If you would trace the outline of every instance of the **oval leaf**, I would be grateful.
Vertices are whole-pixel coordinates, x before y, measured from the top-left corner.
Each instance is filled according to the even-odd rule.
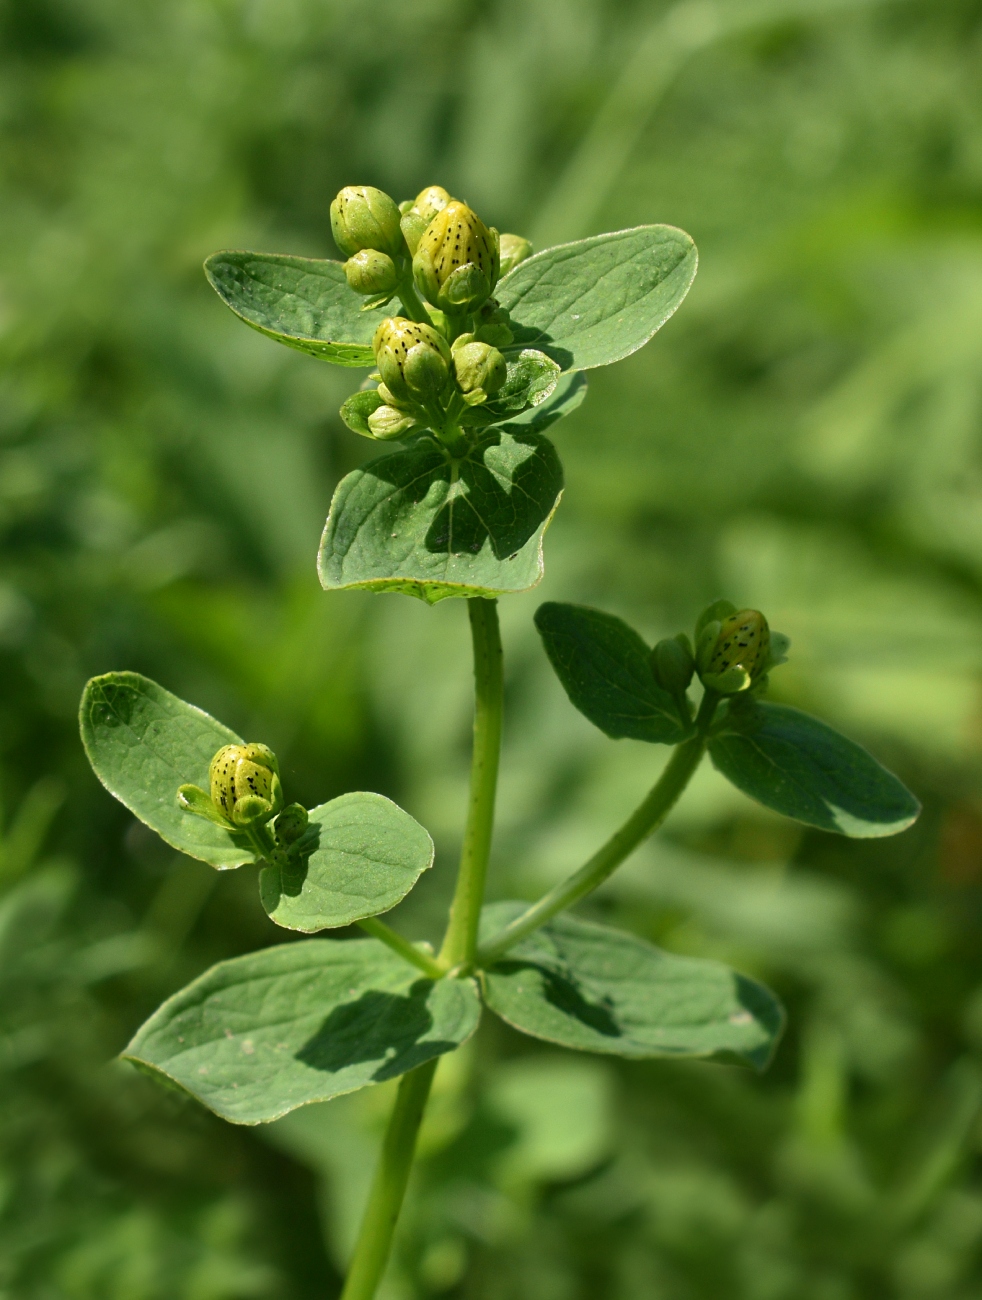
[[[240,737],[203,711],[183,701],[146,677],[130,672],[117,672],[94,678],[85,686],[80,709],[80,728],[84,748],[97,777],[116,798],[174,848],[220,869],[234,868],[254,860],[254,852],[234,834],[178,806],[177,789],[184,783],[209,788],[209,765],[216,751],[228,743],[243,743]]]
[[[552,443],[530,429],[489,429],[462,460],[454,460],[430,439],[420,440],[407,449],[379,459],[346,476],[336,489],[317,558],[321,584],[327,589],[363,588],[403,592],[433,602],[449,597],[489,596],[531,588],[543,573],[542,540],[563,488],[562,468]]]
[[[632,1058],[699,1057],[746,1061],[760,1070],[767,1065],[783,1027],[783,1010],[774,995],[762,985],[717,962],[669,954],[631,934],[561,914],[521,942],[482,976],[485,1002],[500,1018],[528,1035],[575,1049]],[[481,938],[486,941],[526,909],[527,905],[505,901],[483,909]]]
[[[920,803],[894,775],[877,762],[867,751],[818,720],[794,708],[769,702],[741,701],[729,708],[723,727],[711,737],[709,749],[714,766],[740,790],[771,809],[812,826],[858,839],[896,834],[910,826],[920,813]]]
[[[126,1059],[160,1073],[222,1117],[241,1125],[271,1121],[298,1107],[394,1078],[460,1045],[475,1031],[480,1015],[480,1001],[472,979],[430,981],[376,939],[350,940],[309,940],[276,946],[219,963],[165,1002],[141,1028],[123,1054]]]
[[[539,607],[534,618],[549,658],[572,704],[610,738],[632,738],[655,743],[677,743],[692,732],[691,720],[682,717],[674,697],[655,683],[650,664],[650,651],[643,639],[620,618],[589,607],[549,602]]]
[[[692,284],[697,268],[697,248],[684,231],[667,225],[649,225],[600,235],[547,249],[519,264],[496,288],[496,297],[511,315],[516,347],[538,347],[566,370],[586,369],[615,363],[642,347],[678,308]]]
[[[364,301],[348,287],[341,262],[285,255],[238,251],[221,251],[210,256],[204,264],[207,279],[228,307],[252,328],[285,345],[342,366],[367,367],[375,365],[371,341],[378,323],[392,313],[385,310],[362,310]]]
[[[265,866],[260,875],[260,894],[265,911],[278,926],[308,933],[346,925],[363,918],[385,912],[403,899],[434,860],[434,845],[427,831],[395,803],[378,794],[358,792],[344,795],[311,811],[305,843],[309,835],[313,847],[305,856],[283,867],[276,865]]]

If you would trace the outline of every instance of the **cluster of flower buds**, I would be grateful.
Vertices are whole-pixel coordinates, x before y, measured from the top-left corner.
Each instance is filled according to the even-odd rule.
[[[441,429],[446,424],[487,422],[488,417],[475,411],[502,388],[508,375],[501,349],[514,342],[508,316],[492,295],[499,278],[532,254],[532,245],[519,235],[500,235],[442,187],[433,185],[398,206],[385,192],[367,186],[343,188],[331,205],[331,224],[337,246],[349,258],[343,266],[350,288],[369,299],[365,307],[382,305],[399,293],[414,319],[394,315],[380,324],[373,341],[379,388],[352,395],[341,410],[345,422],[355,431],[380,440],[396,439],[425,428]],[[429,322],[417,319],[423,308],[415,294],[423,297]]]
[[[276,818],[273,827],[276,843],[285,849],[294,844],[303,836],[308,824],[308,812],[299,804],[283,805],[283,793],[275,753],[261,743],[237,744],[224,745],[214,756],[209,767],[209,792],[193,785],[182,785],[178,791],[178,803],[185,810],[205,818],[230,831],[245,831],[262,826]]]
[[[696,626],[695,664],[705,687],[719,694],[732,695],[766,684],[766,675],[770,669],[785,661],[790,641],[785,635],[771,632],[766,619],[760,611],[752,609],[739,610],[729,601],[717,601],[703,612]]]

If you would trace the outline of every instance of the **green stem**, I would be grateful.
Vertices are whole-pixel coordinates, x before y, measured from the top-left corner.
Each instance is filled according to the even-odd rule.
[[[502,726],[503,686],[502,652],[495,599],[471,598],[468,603],[474,653],[475,705],[470,801],[457,882],[449,923],[440,954],[440,962],[446,968],[472,964],[474,958],[492,834]]]
[[[446,972],[426,951],[412,944],[376,917],[370,917],[357,921],[358,926],[374,937],[386,944],[406,960],[417,967],[432,979],[442,979]]]
[[[432,325],[432,320],[415,289],[411,276],[407,276],[399,283],[398,294],[406,317],[413,321]]]
[[[642,841],[659,827],[684,790],[699,764],[706,749],[709,728],[719,697],[707,691],[699,710],[696,735],[676,747],[666,767],[650,792],[630,817],[580,869],[556,886],[496,935],[493,941],[481,947],[475,960],[483,966],[498,960],[505,952],[558,913],[568,908],[601,885]]]
[[[414,1158],[417,1136],[437,1065],[436,1058],[401,1077],[386,1133],[341,1300],[372,1300],[389,1259],[394,1232]]]

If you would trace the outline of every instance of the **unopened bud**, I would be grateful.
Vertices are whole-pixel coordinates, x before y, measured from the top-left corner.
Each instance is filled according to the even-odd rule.
[[[505,233],[500,235],[500,274],[502,278],[521,262],[527,259],[534,252],[532,242],[519,235]]]
[[[454,370],[458,384],[469,404],[477,404],[498,391],[505,382],[507,375],[505,359],[499,350],[486,343],[473,340],[473,335],[461,335],[452,349]]]
[[[444,338],[430,326],[395,316],[382,321],[375,333],[373,347],[379,372],[384,383],[396,401],[426,400],[438,396],[446,386],[449,379],[450,350]]]
[[[770,658],[770,636],[768,624],[762,613],[756,610],[746,609],[732,614],[722,620],[702,676],[704,684],[709,688],[725,694],[735,693],[748,688],[767,668]]]
[[[229,821],[241,826],[265,822],[282,807],[282,792],[275,755],[267,746],[260,744],[231,744],[220,749],[212,760],[209,771],[211,800]]]
[[[403,252],[403,245],[399,210],[394,201],[382,191],[370,186],[349,186],[341,190],[331,205],[330,212],[332,230],[337,247],[349,258],[364,249],[378,250],[394,257]]]
[[[288,846],[299,840],[306,830],[309,820],[307,811],[301,804],[293,803],[284,808],[277,817],[274,826],[274,834],[278,843]]]
[[[422,190],[415,200],[402,207],[401,229],[411,254],[415,255],[421,238],[434,217],[452,201],[448,192],[442,187],[434,185]]]
[[[490,295],[499,276],[498,232],[488,228],[466,204],[454,200],[435,215],[421,238],[413,260],[414,277],[418,288],[427,300],[444,309],[475,308]]]
[[[398,285],[398,276],[394,262],[386,253],[371,249],[364,249],[350,257],[344,265],[345,275],[350,288],[361,295],[369,296],[394,293]]]
[[[676,637],[663,639],[656,644],[651,653],[651,662],[652,672],[657,683],[676,697],[685,695],[696,667],[688,637],[683,633]]]
[[[396,439],[420,427],[414,416],[391,405],[383,404],[367,417],[367,427],[374,438],[381,440]]]

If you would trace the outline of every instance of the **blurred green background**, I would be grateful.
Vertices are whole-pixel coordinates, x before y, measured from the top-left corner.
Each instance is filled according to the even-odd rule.
[[[639,852],[587,909],[681,952],[720,956],[772,983],[790,1007],[790,1028],[767,1075],[699,1064],[621,1063],[552,1051],[493,1022],[442,1068],[385,1300],[976,1300],[982,1293],[982,11],[980,0],[374,0],[1,0],[0,83],[0,1291],[1,1300],[303,1300],[335,1296],[391,1092],[382,1086],[250,1131],[228,1126],[113,1059],[154,1005],[217,959],[283,939],[262,913],[250,870],[221,876],[168,850],[97,786],[77,741],[76,701],[87,676],[114,668],[139,669],[280,752],[290,796],[313,802],[360,787],[397,797],[437,838],[438,866],[394,917],[407,935],[435,937],[462,824],[471,703],[464,607],[318,590],[313,557],[334,483],[370,451],[335,415],[357,377],[278,347],[237,323],[204,283],[201,258],[228,245],[332,257],[327,204],[342,183],[376,183],[400,199],[439,181],[497,225],[546,243],[651,220],[683,225],[700,244],[702,269],[683,309],[646,350],[593,380],[585,406],[554,432],[568,475],[540,590],[503,601],[509,705],[492,890],[531,898],[595,847],[651,781],[663,756],[641,743],[607,741],[571,709],[548,669],[530,620],[542,598],[593,602],[634,622],[651,640],[686,627],[713,596],[761,607],[795,645],[773,691],[826,717],[894,767],[925,801],[922,821],[895,841],[847,842],[770,817],[705,770],[656,842]]]

